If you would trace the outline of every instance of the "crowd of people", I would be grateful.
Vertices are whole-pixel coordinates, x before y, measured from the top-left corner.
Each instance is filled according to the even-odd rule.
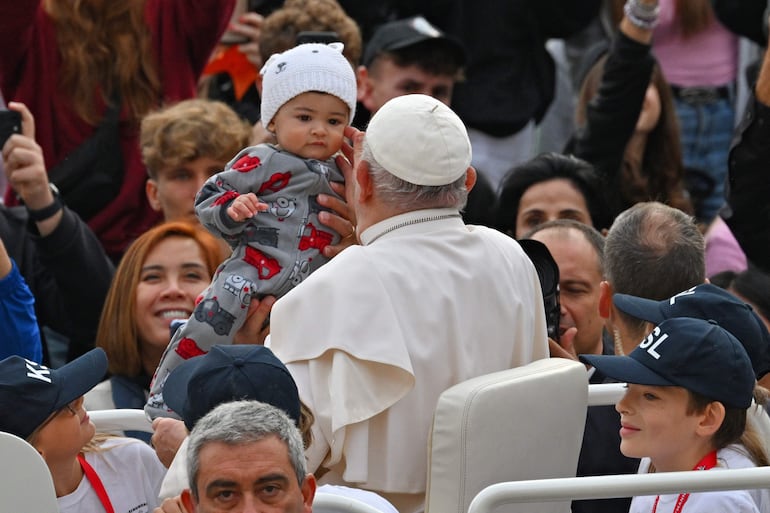
[[[7,12],[0,23],[0,98],[22,121],[2,139],[0,222],[0,397],[0,430],[21,437],[38,450],[51,472],[60,510],[174,513],[249,511],[311,512],[317,494],[344,496],[385,513],[424,512],[428,446],[434,407],[442,391],[469,379],[551,357],[585,363],[589,383],[625,382],[628,390],[615,406],[589,406],[576,476],[770,466],[770,204],[770,54],[759,54],[768,42],[766,0],[549,0],[356,3],[344,0],[254,0],[29,1],[0,0]],[[770,513],[769,489],[573,501],[572,513],[721,510]],[[117,408],[144,409],[154,431],[97,433],[87,411]],[[556,271],[558,294],[545,299],[538,258],[524,241],[544,246]],[[566,50],[559,56],[548,43],[558,39]]]

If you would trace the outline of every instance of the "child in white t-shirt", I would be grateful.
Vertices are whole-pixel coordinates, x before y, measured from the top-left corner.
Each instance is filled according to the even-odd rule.
[[[621,417],[621,451],[625,456],[642,458],[640,472],[666,472],[750,467],[768,465],[768,457],[752,430],[746,428],[747,410],[753,401],[755,378],[750,359],[740,342],[715,322],[683,317],[665,320],[627,356],[582,355],[579,359],[592,365],[609,377],[628,383],[627,393],[615,406]],[[633,513],[760,512],[759,493],[743,490],[633,497],[629,512]]]
[[[152,449],[143,442],[128,438],[95,436],[95,428],[83,406],[83,396],[104,377],[107,370],[107,360],[103,350],[95,349],[58,369],[51,369],[17,356],[12,356],[0,361],[0,412],[0,431],[8,432],[26,440],[41,454],[51,473],[60,513],[98,511],[149,513],[158,505],[157,497],[165,470]]]

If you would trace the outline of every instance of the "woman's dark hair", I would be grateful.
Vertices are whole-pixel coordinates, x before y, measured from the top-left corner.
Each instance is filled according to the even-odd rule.
[[[654,65],[650,83],[657,89],[660,103],[660,116],[658,122],[648,135],[644,151],[638,163],[626,153],[621,169],[620,192],[623,202],[628,206],[645,201],[660,201],[690,214],[694,212],[684,181],[684,167],[682,159],[678,122],[671,88],[665,79],[657,61]],[[585,76],[578,97],[576,112],[576,124],[583,127],[587,121],[587,108],[592,99],[598,94],[604,73],[604,67],[609,55],[605,54],[597,59]]]
[[[570,155],[549,152],[541,154],[519,165],[507,173],[501,184],[498,199],[494,211],[495,228],[511,235],[515,233],[517,217],[521,198],[530,187],[539,183],[556,179],[566,179],[581,193],[585,200],[593,225],[597,227],[609,226],[609,221],[606,217],[606,210],[599,195],[598,182],[593,166],[585,161]]]

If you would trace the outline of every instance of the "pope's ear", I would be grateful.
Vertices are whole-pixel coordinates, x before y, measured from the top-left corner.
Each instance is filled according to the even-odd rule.
[[[357,163],[355,170],[355,175],[359,190],[359,195],[358,200],[359,202],[367,199],[371,197],[373,193],[373,183],[371,178],[369,165],[368,162],[362,160]]]
[[[469,166],[466,172],[466,178],[465,183],[466,189],[469,193],[473,188],[477,181],[477,172],[473,166]]]

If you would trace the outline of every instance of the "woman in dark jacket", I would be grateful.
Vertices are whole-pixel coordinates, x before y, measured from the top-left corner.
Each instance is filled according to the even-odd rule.
[[[678,130],[671,92],[651,52],[652,30],[638,27],[624,17],[607,56],[599,59],[587,74],[580,91],[576,117],[579,129],[570,147],[574,155],[591,163],[603,184],[604,198],[610,213],[610,222],[619,213],[637,202],[655,200],[663,202],[692,214],[692,205],[684,185],[684,169],[681,156]]]

